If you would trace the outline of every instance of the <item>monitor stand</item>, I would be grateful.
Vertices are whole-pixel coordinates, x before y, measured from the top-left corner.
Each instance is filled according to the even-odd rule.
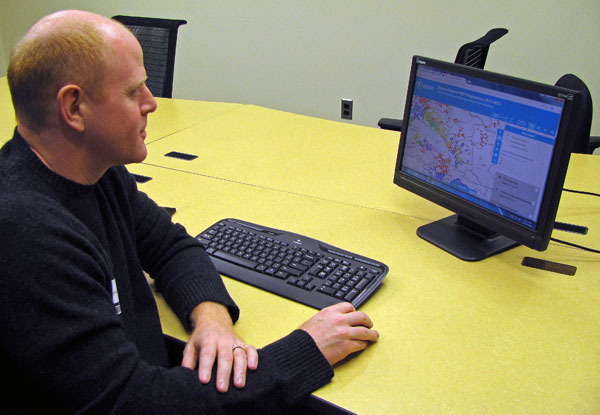
[[[515,247],[518,243],[506,237],[496,233],[470,220],[458,215],[451,216],[422,226],[417,229],[417,235],[431,243],[465,261],[478,261],[506,250]]]

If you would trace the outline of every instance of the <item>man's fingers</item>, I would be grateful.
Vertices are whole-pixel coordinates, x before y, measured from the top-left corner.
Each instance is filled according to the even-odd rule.
[[[219,350],[218,356],[216,378],[216,386],[218,391],[223,392],[227,392],[229,386],[229,382],[231,374],[233,362],[233,352],[232,348],[224,347]]]
[[[248,366],[247,361],[248,358],[246,348],[244,347],[237,347],[233,349],[233,380],[234,386],[238,388],[242,388],[245,386],[246,378],[246,371]]]
[[[354,340],[358,340],[362,341],[373,342],[377,341],[379,337],[378,331],[362,326],[358,326],[350,328],[350,338]]]
[[[256,370],[258,368],[258,364],[259,358],[258,353],[255,347],[250,345],[247,345],[245,349],[246,349],[247,361],[247,365],[248,369],[252,370]]]
[[[347,314],[348,322],[350,326],[363,326],[369,328],[373,328],[373,323],[369,316],[364,313],[365,312],[356,311],[351,313]]]
[[[212,369],[217,355],[216,346],[215,344],[210,344],[205,347],[201,348],[200,353],[199,363],[198,370],[198,374],[199,378],[202,383],[206,384],[210,381],[211,377]]]
[[[347,302],[340,302],[330,306],[330,309],[333,310],[343,313],[349,313],[355,311],[354,307],[351,303]]]
[[[190,343],[187,343],[184,349],[182,361],[182,366],[193,370],[196,368],[197,362],[197,352],[194,346]]]
[[[201,346],[190,341],[185,347],[182,360],[182,366],[192,369],[197,367],[199,380],[204,384],[208,384],[211,380],[214,368],[216,363],[215,383],[217,390],[221,392],[227,392],[231,382],[238,388],[243,388],[246,384],[247,369],[254,370],[258,367],[258,353],[255,347],[244,343],[238,338],[232,345],[231,341],[225,341],[221,343],[214,341],[203,342]]]

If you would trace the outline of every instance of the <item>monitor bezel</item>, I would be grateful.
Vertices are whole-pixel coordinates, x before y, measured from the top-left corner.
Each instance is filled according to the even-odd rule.
[[[571,152],[572,142],[568,136],[569,125],[573,122],[576,107],[581,95],[576,91],[502,74],[420,56],[413,56],[403,119],[402,134],[408,131],[408,126],[416,77],[417,67],[423,65],[449,71],[455,73],[500,83],[543,94],[565,99],[565,104],[558,131],[537,223],[535,229],[518,223],[426,182],[418,179],[401,170],[405,144],[405,140],[400,137],[394,179],[395,184],[451,211],[464,218],[528,247],[541,251],[547,248],[553,228]]]

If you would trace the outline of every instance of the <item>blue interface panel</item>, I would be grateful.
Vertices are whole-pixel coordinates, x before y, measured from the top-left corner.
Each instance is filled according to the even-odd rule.
[[[535,229],[564,104],[562,99],[447,71],[419,65],[417,70],[408,122],[402,167],[404,172],[528,227]]]

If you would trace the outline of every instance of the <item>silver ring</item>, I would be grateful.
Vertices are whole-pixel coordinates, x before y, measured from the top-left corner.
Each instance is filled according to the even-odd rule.
[[[236,345],[238,346],[234,346],[232,349],[232,353],[233,352],[237,349],[239,348],[245,351],[245,347],[244,346]]]

